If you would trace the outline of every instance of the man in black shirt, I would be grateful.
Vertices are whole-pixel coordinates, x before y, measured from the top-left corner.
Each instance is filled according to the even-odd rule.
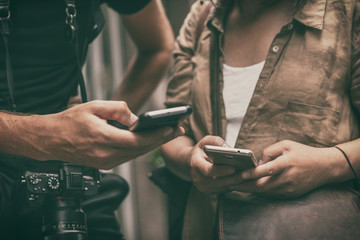
[[[10,0],[9,18],[10,34],[0,41],[0,109],[5,110],[0,113],[0,195],[1,211],[0,238],[11,239],[40,239],[41,219],[36,213],[31,212],[24,216],[18,216],[13,213],[18,208],[13,201],[17,187],[25,170],[32,170],[53,165],[51,160],[57,160],[100,169],[110,169],[149,151],[183,133],[183,129],[164,128],[139,134],[119,129],[107,124],[107,120],[114,120],[126,125],[132,124],[137,119],[124,101],[94,101],[81,104],[66,110],[69,99],[81,84],[81,66],[85,59],[87,47],[98,27],[95,16],[102,1],[121,14],[122,19],[138,49],[138,54],[132,63],[124,79],[123,83],[114,95],[114,100],[127,100],[132,110],[137,110],[154,89],[165,69],[172,49],[173,35],[169,24],[159,0],[79,0],[75,1],[61,0]],[[96,215],[89,213],[95,219],[89,219],[89,227],[90,239],[122,239],[114,215],[110,210],[110,215],[97,220]],[[75,41],[69,40],[68,23],[72,21],[67,8],[74,1],[77,12],[70,12],[76,20]],[[9,71],[14,74],[9,82]]]

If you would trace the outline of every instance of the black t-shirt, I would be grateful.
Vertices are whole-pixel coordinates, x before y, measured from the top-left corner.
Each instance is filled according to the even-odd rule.
[[[77,56],[74,52],[74,46],[65,39],[65,0],[11,0],[10,4],[11,16],[11,33],[8,40],[14,79],[14,97],[18,112],[45,114],[57,112],[66,108],[69,96],[76,91],[78,85],[79,69],[77,61]],[[93,10],[91,6],[99,7],[101,1],[122,14],[132,14],[144,8],[151,0],[76,0],[77,9],[78,35],[80,44],[79,48],[82,52],[78,55],[85,56],[89,39],[89,31],[93,26]],[[41,162],[13,155],[0,154],[0,171],[14,178],[20,177],[18,168],[20,161],[24,171],[35,164],[37,168],[52,162]],[[0,109],[4,109],[9,93],[6,79],[4,43],[0,37]]]
[[[11,20],[11,33],[8,39],[9,44],[9,48],[14,78],[14,97],[18,112],[29,112],[43,114],[57,112],[63,110],[66,106],[70,95],[76,91],[78,85],[79,71],[74,45],[65,39],[65,0],[10,0]],[[91,0],[76,0],[77,9],[78,35],[80,56],[84,56],[87,48],[87,44],[90,30],[93,26],[93,13]],[[100,2],[106,3],[112,8],[122,14],[131,14],[140,10],[148,4],[151,0],[92,0],[98,2],[93,4],[99,7]],[[0,110],[8,102],[5,98],[9,96],[9,91],[6,80],[4,43],[0,39]]]

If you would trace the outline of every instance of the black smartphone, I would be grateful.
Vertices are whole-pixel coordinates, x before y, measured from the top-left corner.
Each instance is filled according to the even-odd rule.
[[[240,171],[258,166],[258,162],[252,151],[247,149],[234,148],[215,146],[209,145],[205,145],[204,150],[208,157],[209,157],[213,164],[218,165],[226,165],[235,167],[236,170]]]
[[[136,132],[150,130],[157,128],[166,126],[170,126],[174,127],[178,125],[183,119],[192,113],[192,108],[189,104],[184,106],[182,106],[151,111],[145,112],[141,114],[136,122],[132,125],[128,127],[121,124],[113,120],[109,120],[108,123],[115,126],[120,128],[125,129]]]

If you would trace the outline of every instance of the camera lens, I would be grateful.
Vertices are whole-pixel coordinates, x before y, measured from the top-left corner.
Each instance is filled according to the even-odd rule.
[[[81,208],[81,204],[80,200],[75,198],[70,198],[56,197],[48,200],[44,206],[44,210],[42,230],[42,239],[47,240],[87,240],[86,218],[85,214]]]

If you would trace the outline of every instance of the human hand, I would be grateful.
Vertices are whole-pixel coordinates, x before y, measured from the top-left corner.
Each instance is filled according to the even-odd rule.
[[[207,145],[223,146],[227,146],[225,142],[222,138],[214,136],[206,136],[197,143],[192,149],[189,154],[188,161],[188,165],[190,166],[190,170],[191,178],[193,183],[201,192],[212,193],[217,193],[227,191],[229,185],[228,176],[233,175],[235,171],[235,168],[230,166],[223,166],[213,165],[208,157],[204,151],[204,146]]]
[[[341,154],[336,148],[315,148],[291,141],[285,140],[272,145],[268,147],[263,151],[263,155],[259,166],[253,169],[246,170],[241,173],[241,177],[244,182],[230,188],[237,191],[256,193],[278,197],[283,197],[287,198],[296,197],[306,193],[322,185],[340,180],[338,174],[344,166],[343,162],[337,161],[341,158]]]
[[[37,132],[36,140],[32,144],[36,150],[34,158],[40,160],[60,160],[102,169],[109,169],[143,154],[180,135],[184,135],[184,130],[181,128],[166,127],[140,133],[136,133],[125,130],[119,129],[108,124],[106,120],[115,120],[123,124],[128,126],[135,122],[137,118],[128,108],[125,102],[117,101],[93,101],[75,106],[63,112],[55,114],[40,116],[34,116],[43,129]]]

